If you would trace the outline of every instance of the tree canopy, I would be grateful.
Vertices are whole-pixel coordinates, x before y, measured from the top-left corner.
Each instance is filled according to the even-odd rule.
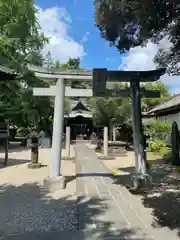
[[[100,97],[96,98],[91,98],[87,100],[88,105],[89,105],[92,110],[94,117],[94,121],[100,123],[98,124],[106,125],[110,125],[113,121],[117,124],[127,124],[131,122],[132,116],[132,105],[131,98],[129,97],[120,97],[116,98],[110,97],[107,98]],[[141,107],[143,112],[145,112],[156,106],[156,105],[168,100],[170,96],[168,92],[168,88],[160,81],[159,81],[155,83],[148,83],[144,84],[145,89],[150,90],[159,90],[161,95],[160,98],[142,98],[141,101]],[[124,84],[120,83],[122,84],[112,84],[114,85],[110,87],[116,89],[123,89],[128,87],[128,84]]]
[[[164,102],[170,99],[170,94],[169,94],[167,86],[160,81],[155,82],[157,83],[148,83],[144,84],[145,89],[148,90],[159,90],[160,92],[160,98],[142,98],[142,111],[146,112],[147,111],[159,104]]]
[[[96,24],[100,31],[103,38],[109,41],[111,45],[113,45],[121,52],[126,51],[133,47],[146,44],[149,39],[157,43],[165,36],[167,36],[172,44],[168,52],[168,53],[161,50],[158,56],[159,62],[163,55],[169,60],[163,64],[169,67],[170,63],[172,67],[177,69],[177,65],[171,64],[172,62],[177,62],[179,58],[180,54],[180,21],[179,17],[180,13],[180,6],[178,0],[94,0],[95,8],[95,18]]]
[[[50,112],[52,111],[52,107],[48,98],[41,99],[32,95],[32,88],[36,86],[47,86],[47,83],[39,79],[36,79],[34,75],[27,70],[26,65],[27,62],[41,66],[43,63],[43,58],[41,53],[44,43],[48,41],[48,40],[42,33],[36,17],[36,9],[32,0],[18,0],[14,1],[6,0],[0,0],[0,8],[1,12],[0,19],[0,49],[1,53],[0,58],[0,64],[7,66],[14,69],[22,75],[22,79],[16,81],[2,82],[0,84],[1,91],[0,96],[0,102],[1,106],[0,111],[0,116],[1,120],[8,119],[10,123],[19,126],[27,126],[38,122]],[[46,112],[43,106],[43,105],[47,105]]]

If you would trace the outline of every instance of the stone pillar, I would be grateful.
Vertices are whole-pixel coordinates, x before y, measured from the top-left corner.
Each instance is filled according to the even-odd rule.
[[[68,157],[69,159],[70,155],[70,128],[68,125],[66,128],[66,157]]]
[[[56,85],[56,91],[54,109],[54,114],[53,129],[52,148],[52,157],[51,170],[51,174],[50,172],[51,179],[55,179],[54,180],[60,176],[61,158],[62,142],[64,119],[64,106],[65,90],[65,86],[64,79],[58,79]]]
[[[113,142],[116,142],[116,127],[114,123],[113,128]]]
[[[108,157],[108,127],[104,127],[104,150],[103,148],[104,152],[104,156],[107,157]]]

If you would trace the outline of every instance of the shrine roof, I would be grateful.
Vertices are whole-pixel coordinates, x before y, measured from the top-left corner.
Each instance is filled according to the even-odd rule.
[[[177,95],[171,99],[165,102],[158,105],[149,111],[148,110],[148,114],[152,114],[160,111],[163,111],[178,107],[180,106],[180,94]]]
[[[86,103],[82,100],[78,100],[76,101],[72,101],[72,105],[71,112],[67,115],[63,116],[66,118],[74,118],[78,116],[81,116],[85,118],[92,118],[93,115],[91,109],[90,111]]]
[[[1,82],[9,80],[13,80],[16,79],[16,78],[18,75],[15,71],[11,69],[4,66],[0,65],[0,80]]]
[[[69,114],[69,118],[74,118],[80,116],[81,116],[85,118],[92,118],[92,113],[91,112],[79,111],[73,111]]]
[[[87,104],[86,104],[80,100],[78,101],[73,105],[72,106],[72,111],[76,111],[80,110],[90,112],[90,110],[88,108]]]

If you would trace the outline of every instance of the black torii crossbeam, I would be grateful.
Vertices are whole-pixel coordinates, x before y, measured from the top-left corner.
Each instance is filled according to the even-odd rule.
[[[132,113],[133,133],[133,137],[135,157],[135,161],[136,173],[133,179],[134,189],[136,190],[142,187],[147,187],[147,185],[151,184],[151,177],[147,174],[146,156],[144,142],[143,131],[142,127],[141,104],[141,97],[152,98],[156,98],[160,97],[160,92],[152,90],[145,90],[144,88],[140,88],[140,82],[153,82],[159,80],[160,76],[165,74],[166,70],[165,68],[149,71],[110,71],[106,69],[93,69],[93,96],[98,97],[124,97],[131,96],[132,100]],[[107,82],[130,82],[130,88],[124,89],[107,89],[106,86]]]

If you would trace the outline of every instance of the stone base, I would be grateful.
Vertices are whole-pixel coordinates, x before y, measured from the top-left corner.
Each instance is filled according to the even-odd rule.
[[[41,163],[32,163],[32,162],[28,164],[28,168],[31,169],[36,169],[41,168]]]
[[[152,188],[152,179],[150,175],[146,174],[139,174],[132,176],[133,185],[131,186],[126,185],[128,186],[126,186],[131,193],[136,194],[141,193],[145,193],[149,192]]]
[[[64,156],[66,157],[62,157],[62,160],[74,160],[76,158],[74,157],[68,157]]]
[[[115,157],[107,156],[99,156],[98,158],[101,160],[111,160],[115,159]]]
[[[65,177],[61,176],[58,176],[58,177],[51,179],[53,178],[50,178],[44,179],[44,187],[50,189],[57,190],[61,190],[66,188],[66,184]]]

